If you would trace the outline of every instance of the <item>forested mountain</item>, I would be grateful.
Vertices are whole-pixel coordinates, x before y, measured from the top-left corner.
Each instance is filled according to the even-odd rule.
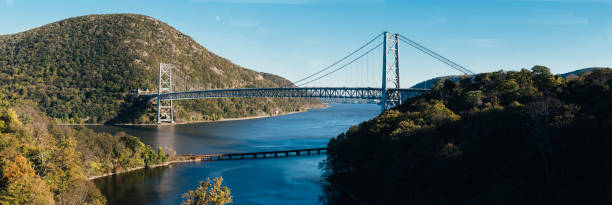
[[[128,14],[113,14],[111,15],[91,15],[72,18],[49,24],[17,34],[0,36],[0,90],[9,99],[32,99],[50,117],[59,122],[76,123],[145,123],[152,122],[155,111],[150,102],[129,94],[131,90],[139,89],[157,91],[158,62],[172,63],[174,67],[174,90],[294,86],[291,82],[278,76],[246,69],[212,53],[188,36],[183,34],[165,23],[148,16]],[[314,100],[294,99],[209,99],[201,100],[182,101],[175,103],[176,121],[204,120],[266,114],[299,110],[319,102]]]
[[[530,70],[478,74],[472,79],[468,77],[456,82],[449,80],[438,81],[432,90],[376,117],[351,128],[346,132],[330,140],[328,147],[328,157],[324,164],[327,194],[325,198],[331,204],[573,204],[612,204],[612,108],[612,69],[594,69],[572,78],[551,75],[547,67],[535,66]]]

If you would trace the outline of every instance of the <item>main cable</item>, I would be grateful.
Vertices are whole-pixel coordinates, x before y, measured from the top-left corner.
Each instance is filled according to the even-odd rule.
[[[382,35],[384,34],[382,32],[375,37],[359,48],[348,55],[335,62],[329,66],[313,74],[292,83],[296,84],[300,82],[310,78],[333,67],[334,66],[348,58],[359,51],[364,48],[370,44]]]
[[[340,67],[330,72],[316,78],[312,80],[302,84],[298,85],[298,87],[299,87],[303,86],[327,76],[349,65],[357,60],[373,51],[375,49],[379,47],[384,43],[382,42],[376,46],[369,50],[363,54],[347,63]]]
[[[475,75],[475,73],[464,67],[446,58],[427,48],[419,44],[400,34],[400,40],[421,51],[427,54],[432,57],[433,57],[446,64],[465,74],[470,75]]]

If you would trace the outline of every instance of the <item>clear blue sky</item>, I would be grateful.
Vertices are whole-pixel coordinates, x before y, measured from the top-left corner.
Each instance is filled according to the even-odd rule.
[[[592,66],[612,66],[612,0],[492,0],[482,1],[450,0],[446,1],[338,0],[186,0],[160,1],[146,0],[122,1],[114,0],[92,1],[1,0],[0,9],[0,34],[11,34],[70,17],[91,14],[120,13],[137,13],[151,16],[165,22],[191,37],[210,50],[242,66],[256,70],[278,74],[294,81],[324,67],[347,54],[377,34],[385,30],[402,34],[476,72],[529,68],[537,64],[549,66],[554,74]],[[402,85],[408,85],[440,75],[459,74],[454,70],[406,46],[400,48]],[[373,74],[366,76],[356,71],[340,73],[331,80],[322,82],[318,85],[332,85],[342,81],[363,82],[365,78],[375,78]],[[368,72],[379,73],[380,65],[369,61]],[[354,69],[365,69],[364,62],[357,62],[361,65]]]

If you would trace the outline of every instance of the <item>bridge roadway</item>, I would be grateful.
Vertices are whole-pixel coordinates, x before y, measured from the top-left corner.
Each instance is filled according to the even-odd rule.
[[[293,88],[253,88],[231,89],[220,89],[208,90],[188,91],[164,93],[160,94],[160,100],[179,100],[205,98],[219,98],[242,97],[268,97],[291,98],[339,98],[362,99],[382,99],[382,88],[358,87],[295,87]],[[394,94],[401,94],[402,100],[418,95],[430,89],[401,88],[399,89],[387,89],[387,96],[390,96]],[[142,95],[152,98],[156,98],[158,94],[146,94]]]

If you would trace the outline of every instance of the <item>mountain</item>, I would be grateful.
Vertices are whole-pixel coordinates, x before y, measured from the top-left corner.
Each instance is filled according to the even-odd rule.
[[[0,36],[0,97],[11,99],[28,99],[36,102],[41,110],[56,121],[67,123],[153,123],[155,112],[152,102],[131,94],[130,91],[138,89],[149,90],[157,90],[158,63],[172,63],[174,76],[174,90],[270,87],[289,87],[294,86],[291,82],[281,77],[244,68],[211,52],[186,35],[165,23],[148,16],[131,14],[112,14],[108,15],[90,15],[71,18],[52,23],[20,33]],[[316,100],[294,99],[205,99],[175,102],[175,121],[214,120],[221,118],[263,115],[301,110],[320,103]]]

